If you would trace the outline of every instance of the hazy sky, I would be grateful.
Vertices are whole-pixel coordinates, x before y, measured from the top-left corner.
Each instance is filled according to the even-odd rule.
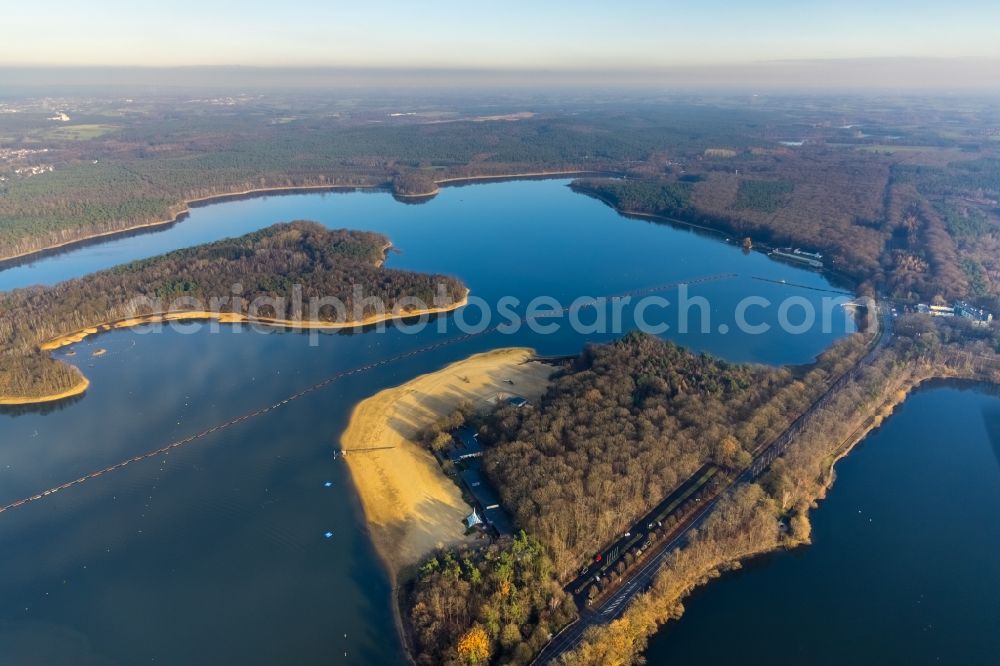
[[[9,0],[0,14],[0,64],[209,65],[214,64],[493,68],[661,67],[775,60],[907,56],[923,57],[1000,56],[1000,0],[823,0],[699,0],[546,2],[542,0],[489,2],[442,0],[324,0],[306,2],[190,0]]]

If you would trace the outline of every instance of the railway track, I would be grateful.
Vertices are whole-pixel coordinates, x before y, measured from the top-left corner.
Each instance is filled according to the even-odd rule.
[[[797,418],[774,440],[760,451],[749,466],[726,487],[689,517],[683,526],[643,564],[629,574],[617,588],[593,607],[581,609],[579,618],[554,636],[531,663],[539,666],[553,663],[563,654],[577,647],[590,627],[610,622],[623,614],[634,597],[649,588],[666,557],[677,547],[682,545],[690,532],[704,521],[721,498],[741,484],[751,482],[758,478],[788,446],[805,425],[811,415],[829,403],[835,393],[860,373],[861,369],[870,363],[881,349],[890,342],[893,334],[893,324],[890,304],[878,303],[878,330],[867,351],[853,366],[838,377],[810,407]]]

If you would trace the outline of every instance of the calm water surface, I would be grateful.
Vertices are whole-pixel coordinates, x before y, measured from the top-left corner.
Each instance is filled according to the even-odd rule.
[[[617,333],[579,335],[564,327],[556,334],[484,335],[342,380],[264,416],[5,513],[0,522],[0,663],[134,664],[139,663],[399,663],[403,658],[391,620],[389,585],[366,536],[362,516],[346,470],[332,455],[352,408],[360,399],[471,354],[500,346],[531,345],[544,354],[576,353],[586,342],[611,340]],[[0,272],[0,289],[60,281],[142,257],[254,230],[279,221],[310,218],[331,226],[374,230],[388,234],[400,252],[389,257],[390,267],[455,274],[489,303],[507,294],[525,301],[542,293],[566,302],[577,296],[612,294],[709,274],[736,272],[740,277],[693,287],[690,293],[710,299],[712,332],[665,335],[683,344],[737,361],[806,363],[854,325],[838,307],[830,330],[794,335],[773,330],[765,336],[718,332],[719,324],[731,324],[736,302],[751,294],[776,302],[793,295],[816,305],[827,293],[798,287],[830,288],[825,278],[688,230],[624,218],[599,202],[571,192],[564,181],[524,181],[446,189],[428,204],[403,206],[384,193],[305,194],[232,201],[195,209],[189,219],[166,230],[86,247]],[[277,401],[327,376],[451,337],[432,328],[412,336],[399,330],[322,335],[313,347],[307,334],[279,331],[260,334],[225,326],[216,334],[203,327],[193,334],[113,332],[76,344],[74,359],[93,382],[85,397],[47,413],[0,413],[0,504],[28,496]],[[755,310],[753,322],[776,324],[775,307]],[[105,357],[90,357],[97,347],[109,350]]]
[[[649,664],[898,664],[1000,664],[1000,520],[1000,394],[940,384],[913,394],[891,419],[837,466],[837,482],[814,516],[813,546],[764,557],[694,593],[681,620],[667,625],[651,642],[647,655]]]

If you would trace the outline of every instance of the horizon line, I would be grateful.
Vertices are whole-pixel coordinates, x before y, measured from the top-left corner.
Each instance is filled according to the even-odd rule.
[[[167,70],[174,69],[229,69],[371,71],[482,72],[554,72],[577,73],[608,72],[666,72],[686,69],[748,67],[767,65],[800,64],[828,64],[878,62],[891,63],[935,62],[940,63],[975,62],[1000,62],[1000,56],[966,55],[942,56],[908,55],[864,56],[761,59],[740,61],[714,61],[645,65],[592,65],[572,66],[558,65],[536,66],[467,66],[444,64],[410,65],[403,63],[397,65],[375,64],[316,63],[226,63],[160,64],[63,63],[55,62],[40,63],[7,61],[0,61],[0,69],[115,69],[126,70],[149,69]]]
[[[1000,92],[1000,57],[984,56],[880,56],[872,57],[788,59],[743,62],[634,66],[585,66],[489,67],[435,66],[236,64],[170,65],[129,64],[125,65],[0,63],[0,85],[28,87],[51,86],[127,86],[138,87],[313,88],[325,86],[367,87],[463,87],[486,88],[551,86],[560,87],[671,87],[681,89],[789,89],[828,90],[875,89],[898,90],[974,90]]]

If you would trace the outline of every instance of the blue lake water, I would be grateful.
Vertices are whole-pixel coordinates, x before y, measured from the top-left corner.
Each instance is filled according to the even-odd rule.
[[[813,516],[813,545],[760,558],[698,591],[685,603],[686,613],[679,621],[669,624],[652,639],[647,654],[648,664],[726,663],[782,665],[815,664],[996,664],[1000,655],[1000,564],[996,555],[1000,550],[1000,395],[993,390],[937,384],[914,393],[886,423],[837,466],[837,482]]]
[[[479,351],[524,344],[544,354],[572,354],[585,344],[618,338],[617,331],[579,333],[564,325],[554,334],[492,332],[345,378],[263,416],[0,515],[0,663],[267,663],[398,663],[403,656],[392,625],[389,583],[371,548],[349,475],[332,454],[354,404],[374,393]],[[279,221],[311,218],[329,226],[385,232],[397,249],[388,259],[389,267],[454,274],[490,305],[506,295],[524,303],[541,294],[565,303],[579,296],[617,294],[707,275],[735,273],[733,277],[690,287],[690,294],[706,298],[712,312],[709,330],[680,333],[671,306],[650,316],[671,326],[664,337],[732,360],[777,364],[806,363],[855,326],[841,307],[832,308],[827,331],[818,322],[801,333],[780,330],[778,304],[791,297],[821,312],[831,284],[822,276],[680,227],[624,218],[596,200],[571,192],[564,180],[508,182],[448,188],[428,203],[404,206],[385,193],[310,193],[232,201],[196,208],[188,219],[167,229],[84,247],[0,272],[0,289],[56,282],[154,254],[251,231]],[[217,332],[107,333],[74,346],[74,358],[93,383],[84,397],[44,413],[0,412],[0,504],[26,497],[273,403],[333,374],[455,337],[454,317],[479,318],[471,307],[442,319],[450,327],[409,334],[398,328],[316,336],[275,330],[262,333],[224,326]],[[747,317],[772,328],[766,335],[740,332],[733,317],[739,302],[748,296],[767,300]],[[678,294],[668,289],[660,294],[674,303]]]

